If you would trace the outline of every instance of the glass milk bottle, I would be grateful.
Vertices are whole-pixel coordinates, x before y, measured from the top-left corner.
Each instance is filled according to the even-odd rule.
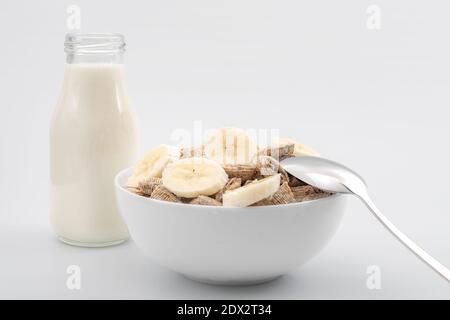
[[[50,136],[50,165],[52,197],[51,219],[53,227],[60,240],[73,245],[95,247],[118,244],[127,240],[129,236],[127,228],[119,214],[115,199],[114,177],[117,172],[132,165],[137,161],[138,151],[138,133],[133,109],[128,99],[124,78],[123,56],[125,44],[123,36],[118,34],[67,34],[65,48],[67,55],[62,91],[51,121]]]

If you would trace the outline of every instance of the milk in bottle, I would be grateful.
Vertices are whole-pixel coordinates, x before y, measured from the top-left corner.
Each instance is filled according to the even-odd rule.
[[[51,120],[50,137],[50,164],[52,196],[51,221],[54,229],[59,238],[66,243],[83,246],[105,246],[121,243],[129,237],[128,232],[116,205],[113,179],[118,171],[135,163],[138,155],[138,133],[133,111],[126,92],[122,59],[125,46],[123,36],[116,34],[68,34],[65,42],[67,61],[61,95]]]

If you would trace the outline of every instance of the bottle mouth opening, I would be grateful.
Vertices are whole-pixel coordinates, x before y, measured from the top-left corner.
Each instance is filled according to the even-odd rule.
[[[120,34],[112,33],[68,33],[65,38],[65,52],[69,54],[84,54],[88,55],[93,54],[114,54],[123,53],[125,50],[125,45],[124,36]]]

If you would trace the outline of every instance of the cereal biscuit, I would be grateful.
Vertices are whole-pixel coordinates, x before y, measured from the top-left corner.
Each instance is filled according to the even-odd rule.
[[[242,183],[242,179],[236,177],[229,179],[227,183],[222,190],[215,194],[215,200],[219,201],[220,202],[222,201],[222,197],[224,192],[235,189],[241,187]]]
[[[210,197],[206,196],[200,195],[189,202],[189,204],[205,205],[216,206],[222,206],[222,203]]]
[[[166,201],[175,202],[181,202],[181,201],[176,195],[172,193],[168,190],[161,184],[162,185],[157,185],[154,189],[150,197],[154,199],[162,200]]]
[[[154,191],[155,187],[162,184],[162,179],[160,178],[149,178],[145,180],[140,182],[139,181],[138,188],[139,192],[148,196],[151,196],[152,192]]]
[[[295,147],[295,146],[294,142],[289,144],[278,146],[273,146],[267,147],[258,152],[258,157],[265,156],[269,156],[274,158],[280,161],[293,156]]]
[[[229,178],[240,178],[242,183],[245,183],[246,181],[254,179],[258,172],[258,166],[255,164],[245,164],[241,165],[224,165],[223,167]]]
[[[263,156],[261,157],[260,157],[257,165],[259,173],[257,177],[257,178],[269,176],[274,175],[280,173],[281,175],[281,183],[288,182],[289,182],[289,178],[288,174],[282,167],[278,161],[274,158],[270,156]]]
[[[273,205],[286,204],[290,203],[295,202],[295,198],[287,182],[284,182],[280,187],[277,192],[270,197],[262,200],[252,205],[253,206],[260,206]]]

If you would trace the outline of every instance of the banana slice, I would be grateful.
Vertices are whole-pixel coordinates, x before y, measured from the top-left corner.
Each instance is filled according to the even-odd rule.
[[[280,186],[280,173],[251,183],[250,183],[242,187],[229,191],[225,192],[222,197],[224,207],[246,207],[259,201],[269,197],[276,193]]]
[[[151,150],[143,159],[139,161],[131,177],[129,177],[127,182],[129,187],[138,187],[140,183],[145,181],[151,178],[161,178],[163,170],[167,164],[179,158],[179,150],[171,146],[165,145],[159,145]]]
[[[294,147],[293,156],[320,156],[320,155],[317,151],[312,148],[288,138],[280,138],[275,143],[276,146],[287,146],[294,143]]]
[[[228,180],[228,176],[222,167],[217,163],[212,160],[204,158],[194,157],[177,160],[169,165],[163,170],[162,177],[163,185],[170,191],[179,197],[188,198],[194,198],[200,195],[210,196],[216,193],[224,187]]]
[[[230,127],[226,127],[214,131],[207,140],[204,150],[206,157],[223,165],[228,164],[250,164],[257,152],[257,146],[251,136],[242,129]]]

